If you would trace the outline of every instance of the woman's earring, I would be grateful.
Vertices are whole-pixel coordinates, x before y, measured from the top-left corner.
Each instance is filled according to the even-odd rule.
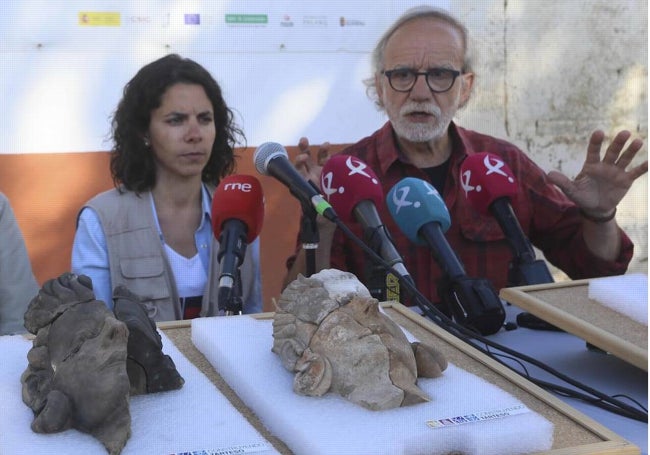
[[[150,146],[150,142],[148,137],[144,137],[144,139],[143,139],[145,147],[149,148]]]

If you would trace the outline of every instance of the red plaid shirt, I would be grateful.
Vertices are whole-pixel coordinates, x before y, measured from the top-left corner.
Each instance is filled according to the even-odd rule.
[[[616,261],[605,261],[594,256],[585,245],[582,232],[582,221],[577,208],[564,194],[547,180],[546,174],[513,144],[456,126],[452,123],[449,129],[452,142],[452,151],[443,196],[452,221],[451,226],[445,234],[447,240],[460,259],[469,277],[489,279],[497,291],[507,285],[508,266],[512,259],[511,250],[497,221],[491,216],[484,216],[475,211],[466,200],[460,182],[460,164],[467,156],[481,152],[487,152],[500,156],[512,171],[519,186],[519,194],[512,202],[513,209],[525,234],[535,246],[543,252],[546,259],[574,279],[623,274],[633,255],[633,243],[620,229],[622,242],[620,254]],[[408,176],[428,180],[427,175],[420,169],[404,161],[396,145],[392,127],[389,121],[372,135],[345,149],[342,153],[357,156],[372,168],[381,180],[385,194],[400,180]],[[378,211],[419,290],[432,302],[439,303],[436,286],[441,276],[441,270],[428,247],[415,245],[403,235],[384,205]],[[331,267],[352,272],[363,282],[365,278],[365,254],[337,229],[331,251]],[[360,227],[355,223],[349,226],[362,239]]]

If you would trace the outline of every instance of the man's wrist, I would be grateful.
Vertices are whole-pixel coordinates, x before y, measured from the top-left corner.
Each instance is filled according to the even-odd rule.
[[[617,210],[616,207],[610,214],[602,215],[593,215],[586,212],[581,208],[579,210],[581,217],[594,223],[601,224],[608,222],[615,218]]]

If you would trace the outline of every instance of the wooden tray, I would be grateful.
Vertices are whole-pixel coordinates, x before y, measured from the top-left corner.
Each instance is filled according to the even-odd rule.
[[[422,341],[433,344],[445,354],[450,362],[492,383],[515,396],[532,410],[541,414],[554,424],[554,440],[552,450],[541,453],[551,455],[589,455],[641,454],[639,449],[613,432],[487,356],[448,333],[429,320],[417,314],[400,304],[394,303],[381,304],[386,313],[397,323]],[[251,423],[281,454],[292,454],[291,450],[280,440],[268,431],[262,423],[240,399],[191,342],[189,321],[176,321],[168,323],[160,323],[159,326],[185,356],[208,376],[219,389]],[[263,313],[255,317],[265,319],[273,317],[273,313]]]
[[[589,279],[575,281],[505,288],[500,291],[500,297],[526,311],[564,330],[581,338],[603,350],[639,368],[648,371],[648,327],[589,298],[588,291]]]

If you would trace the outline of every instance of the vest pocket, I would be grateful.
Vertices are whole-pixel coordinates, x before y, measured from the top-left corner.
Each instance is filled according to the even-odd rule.
[[[120,270],[127,288],[138,295],[148,300],[164,299],[170,297],[170,292],[164,276],[164,268],[163,259],[159,256],[150,256],[152,257],[130,258],[120,258]]]

